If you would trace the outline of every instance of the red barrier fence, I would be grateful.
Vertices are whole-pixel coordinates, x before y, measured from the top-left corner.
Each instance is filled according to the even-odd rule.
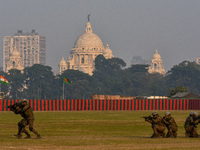
[[[112,110],[110,111],[125,110],[131,111],[140,110],[199,110],[200,108],[200,99],[142,99],[124,100],[120,100],[116,99],[112,100],[104,100],[84,99],[69,99],[65,100],[28,100],[29,105],[33,108],[34,111],[85,111],[99,111]],[[0,111],[8,111],[10,110],[6,107],[13,104],[19,101],[20,100],[0,100]]]

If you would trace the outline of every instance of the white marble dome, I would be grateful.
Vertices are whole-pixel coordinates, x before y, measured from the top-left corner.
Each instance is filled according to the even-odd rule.
[[[92,32],[92,30],[90,22],[88,22],[86,26],[85,33],[84,32],[81,36],[80,35],[77,39],[74,45],[74,48],[98,48],[102,49],[103,48],[103,44],[101,40],[96,34]]]
[[[107,43],[106,48],[103,52],[104,57],[107,59],[113,58],[114,57],[112,53],[112,50],[110,49],[108,44]]]

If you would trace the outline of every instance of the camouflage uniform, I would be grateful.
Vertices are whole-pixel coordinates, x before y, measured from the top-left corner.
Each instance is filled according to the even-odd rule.
[[[18,136],[16,137],[20,137],[23,132],[26,134],[27,134],[27,138],[30,138],[30,133],[29,135],[25,128],[28,124],[29,126],[29,130],[36,134],[38,139],[39,138],[41,137],[39,133],[33,128],[34,118],[33,111],[31,107],[26,103],[27,104],[20,106],[22,107],[18,107],[17,111],[20,112],[20,113],[23,118],[18,124],[19,129]]]
[[[163,116],[163,121],[165,124],[168,130],[168,132],[166,136],[167,138],[170,137],[177,137],[177,132],[178,128],[176,123],[173,117],[171,117],[171,116],[168,112],[168,116],[167,114],[164,118]]]
[[[153,113],[153,117],[152,120],[145,119],[145,121],[146,121],[152,124],[152,128],[154,133],[153,134],[151,137],[151,138],[155,138],[160,137],[160,136],[165,137],[165,131],[164,133],[165,129],[165,124],[163,122],[162,116],[161,118],[157,113]]]
[[[198,119],[195,119],[195,115],[191,112],[190,116],[186,119],[184,127],[186,132],[185,135],[186,133],[186,137],[198,137],[197,129],[197,125],[199,121]]]
[[[25,126],[23,122],[24,122],[24,119],[22,119],[19,123],[18,121],[18,134],[14,136],[17,136],[19,139],[22,135],[20,134],[25,133],[27,135],[27,139],[28,137],[29,139],[30,135],[25,128]],[[20,112],[20,110],[19,105],[16,109],[16,114],[20,114],[23,118],[25,118],[25,116],[24,112]]]

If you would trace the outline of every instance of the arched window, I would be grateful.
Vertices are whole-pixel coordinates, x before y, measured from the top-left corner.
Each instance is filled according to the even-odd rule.
[[[84,62],[84,56],[81,60],[82,65]]]
[[[154,69],[157,70],[157,64],[154,64]]]
[[[13,67],[15,67],[15,61],[12,62]]]

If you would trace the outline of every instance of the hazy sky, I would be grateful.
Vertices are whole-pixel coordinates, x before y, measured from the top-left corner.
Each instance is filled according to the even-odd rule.
[[[75,41],[84,31],[87,20],[87,15],[90,14],[90,21],[92,26],[93,32],[99,36],[105,47],[107,42],[115,57],[118,57],[122,59],[127,63],[127,67],[129,67],[133,56],[140,56],[144,59],[151,60],[156,48],[161,56],[165,70],[169,70],[175,65],[185,60],[194,61],[195,58],[200,56],[200,0],[0,0],[0,45],[1,49],[0,66],[3,66],[3,36],[12,36],[19,30],[23,30],[23,32],[29,32],[34,29],[42,36],[46,36],[46,65],[51,66],[54,72],[58,70],[58,65],[63,55],[66,61],[67,60]]]

